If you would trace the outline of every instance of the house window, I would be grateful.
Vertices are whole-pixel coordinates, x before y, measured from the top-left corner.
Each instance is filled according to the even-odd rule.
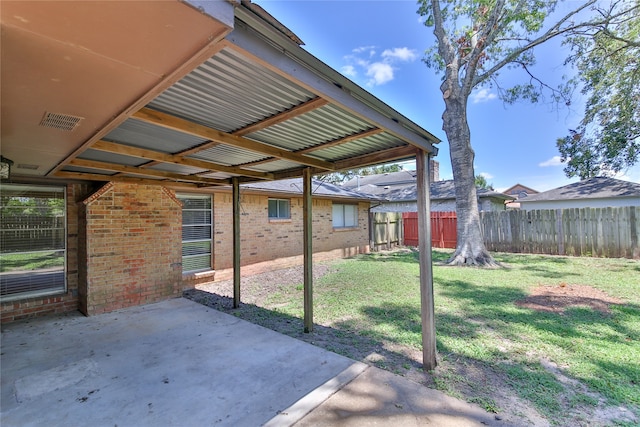
[[[357,205],[345,204],[336,204],[334,203],[332,207],[332,222],[334,228],[358,227],[358,209]]]
[[[210,195],[177,194],[177,198],[183,203],[182,216],[182,265],[183,273],[189,273],[210,270],[212,266],[212,200]]]
[[[290,219],[290,200],[282,199],[268,199],[268,219]]]
[[[3,301],[61,293],[66,290],[66,206],[65,189],[61,187],[48,187],[32,185],[3,184],[0,199],[0,297]]]

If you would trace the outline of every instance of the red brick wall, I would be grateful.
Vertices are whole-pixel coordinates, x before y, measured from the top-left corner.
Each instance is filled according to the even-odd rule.
[[[91,185],[69,184],[66,191],[67,203],[67,289],[66,293],[42,297],[30,298],[2,303],[0,307],[1,323],[44,315],[61,313],[78,310],[78,248],[79,244],[78,209],[77,202],[83,200],[91,190]]]
[[[118,183],[109,183],[83,202],[82,212],[86,249],[81,254],[82,268],[80,272],[79,305],[82,312],[89,315],[107,312],[126,307],[156,302],[181,295],[181,260],[182,206],[171,191],[159,186]]]
[[[291,220],[268,220],[268,196],[258,195],[241,195],[241,265],[246,267],[241,270],[243,275],[271,269],[282,268],[302,264],[303,240],[303,222],[302,197],[290,198],[291,212]],[[350,256],[369,251],[368,211],[369,203],[359,203],[358,227],[351,229],[334,229],[332,225],[332,201],[324,199],[313,199],[313,221],[312,226],[314,259],[317,260]],[[228,279],[232,274],[233,257],[232,234],[232,195],[225,193],[215,193],[214,198],[214,266],[216,270],[215,280]]]

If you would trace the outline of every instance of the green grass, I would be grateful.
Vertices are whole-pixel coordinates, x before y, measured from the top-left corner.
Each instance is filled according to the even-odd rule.
[[[46,251],[46,252],[12,254],[4,254],[0,255],[0,272],[33,270],[40,269],[58,267],[64,267],[64,256],[62,251]]]
[[[505,268],[494,269],[460,268],[437,265],[450,255],[445,251],[434,251],[434,286],[436,313],[437,347],[441,363],[451,361],[479,367],[504,380],[505,385],[550,419],[562,418],[564,411],[580,405],[593,406],[597,404],[596,394],[610,405],[627,405],[640,417],[640,269],[640,262],[632,260],[558,257],[510,254],[493,254]],[[335,270],[314,284],[314,319],[316,323],[369,338],[383,345],[391,344],[421,350],[419,271],[416,254],[410,251],[360,256],[335,264]],[[590,285],[622,300],[623,304],[613,305],[609,314],[586,307],[571,307],[563,313],[545,312],[519,307],[515,302],[528,296],[532,289],[541,285],[564,284]],[[270,303],[277,304],[279,313],[298,317],[302,315],[302,289],[286,287],[271,297]],[[436,386],[452,394],[473,384],[453,371],[439,368],[432,372]],[[474,390],[475,395],[467,398],[492,411],[499,410],[488,391]],[[588,393],[568,385],[542,361],[552,363],[563,376],[579,383]]]

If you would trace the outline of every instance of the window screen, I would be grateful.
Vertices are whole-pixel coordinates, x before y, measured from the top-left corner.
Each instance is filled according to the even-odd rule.
[[[211,197],[207,195],[191,195],[179,194],[178,197],[183,204],[182,217],[183,217],[182,238],[182,256],[183,272],[194,272],[208,270],[212,269],[212,206]]]
[[[0,188],[0,287],[2,300],[8,300],[65,292],[66,226],[66,214],[65,189],[61,187],[49,187],[30,185],[2,184]]]
[[[290,219],[290,201],[285,199],[268,199],[268,215],[269,219]]]
[[[332,206],[332,217],[333,227],[335,228],[358,227],[358,214],[357,205],[341,204],[335,204],[335,202]]]

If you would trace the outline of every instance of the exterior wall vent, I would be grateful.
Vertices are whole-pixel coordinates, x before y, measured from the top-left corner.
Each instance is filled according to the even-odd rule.
[[[70,115],[55,113],[45,112],[45,113],[40,123],[39,122],[40,126],[62,130],[67,131],[73,131],[80,123],[84,118]]]

